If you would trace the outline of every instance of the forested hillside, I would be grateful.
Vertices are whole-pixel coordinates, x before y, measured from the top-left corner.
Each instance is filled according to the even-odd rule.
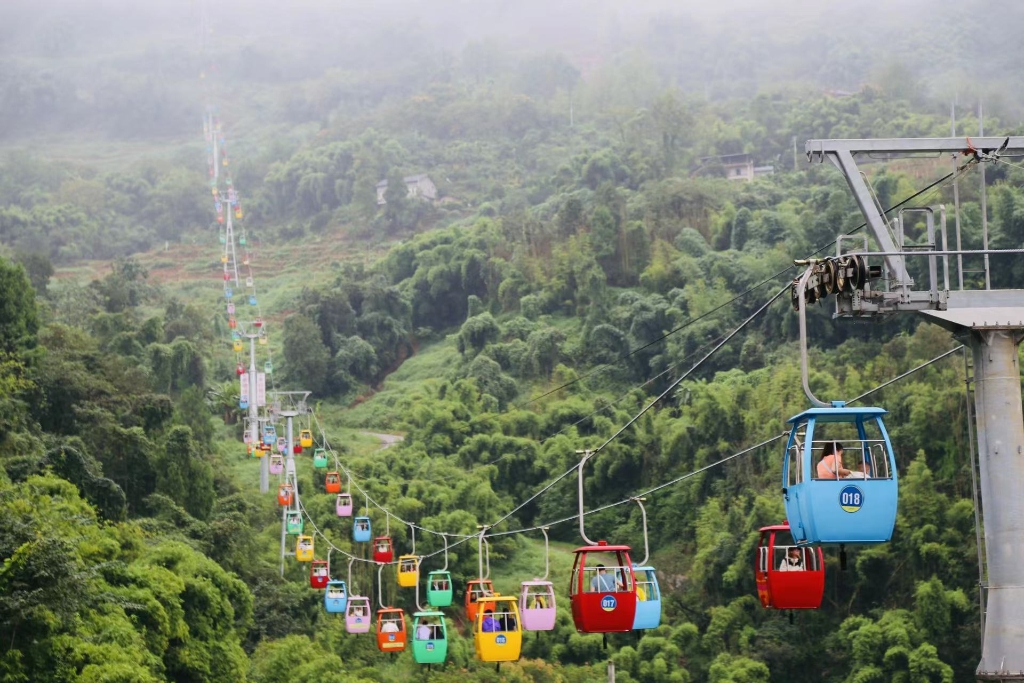
[[[900,478],[899,516],[892,542],[850,550],[845,571],[830,548],[823,607],[793,615],[762,609],[753,577],[758,528],[785,519],[780,489],[783,447],[785,420],[808,407],[800,382],[796,318],[787,292],[671,390],[665,391],[798,274],[792,261],[832,250],[837,235],[857,232],[863,219],[834,168],[806,163],[802,143],[816,137],[949,136],[952,95],[958,136],[977,133],[977,97],[985,94],[987,134],[1020,133],[1013,40],[992,48],[1013,21],[995,22],[984,41],[929,41],[990,11],[1020,12],[1011,2],[941,3],[910,31],[905,20],[922,9],[909,2],[877,15],[878,29],[832,43],[809,39],[863,6],[770,14],[744,3],[688,13],[657,4],[569,3],[544,24],[529,19],[538,2],[507,13],[443,3],[434,11],[387,3],[343,23],[332,9],[308,1],[293,8],[213,8],[205,62],[195,32],[198,14],[165,4],[112,3],[101,11],[0,9],[0,257],[0,681],[343,683],[464,680],[580,683],[605,679],[610,658],[620,683],[939,682],[970,680],[980,656],[978,566],[962,354],[953,354],[865,398],[885,408]],[[241,442],[243,416],[216,271],[220,247],[204,166],[201,115],[212,90],[230,142],[233,179],[243,199],[280,388],[311,390],[315,415],[345,466],[382,507],[369,510],[375,530],[389,527],[399,552],[412,552],[411,532],[389,514],[459,539],[495,522],[489,559],[497,589],[507,595],[544,570],[540,532],[504,533],[553,523],[551,567],[559,602],[556,630],[524,638],[522,661],[495,668],[478,662],[462,610],[449,610],[449,662],[432,670],[377,651],[371,636],[352,636],[309,584],[309,568],[289,557],[278,575],[281,517],[273,494],[258,494],[258,466]],[[572,548],[581,543],[575,520],[577,450],[603,446],[586,470],[585,495],[589,537],[644,547],[640,509],[627,499],[645,493],[652,556],[665,606],[659,629],[602,637],[576,633],[567,600]],[[833,320],[827,303],[810,313],[812,388],[829,399],[853,399],[959,345],[946,331],[909,315],[870,325]],[[990,246],[1024,249],[1024,169],[1005,162],[987,168]],[[891,207],[950,172],[949,158],[914,158],[865,164],[878,204]],[[368,558],[308,457],[300,457],[299,482],[309,520],[340,550]],[[981,186],[975,169],[959,180],[964,249],[982,248]],[[458,603],[479,562],[475,540],[454,546],[448,556]],[[350,571],[335,553],[331,572],[376,595],[377,569],[360,563]],[[445,563],[441,537],[417,533],[425,572]],[[996,286],[1024,279],[1024,259],[993,257]],[[397,588],[386,567],[383,600],[414,612],[414,592]],[[404,178],[421,173],[437,186],[434,201],[406,194]],[[768,172],[747,181],[728,179],[733,154]],[[915,199],[913,205],[953,204],[948,180]],[[405,439],[385,450],[368,432],[399,434]],[[139,32],[112,42],[118,27],[134,23]],[[664,393],[629,429],[610,437]]]

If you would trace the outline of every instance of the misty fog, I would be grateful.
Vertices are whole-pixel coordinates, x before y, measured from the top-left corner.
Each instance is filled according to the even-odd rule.
[[[404,97],[431,83],[480,78],[529,92],[521,80],[505,78],[533,56],[557,53],[581,73],[584,83],[608,77],[622,63],[641,62],[650,66],[651,90],[675,87],[685,94],[714,101],[776,91],[856,90],[863,85],[906,77],[909,86],[940,101],[973,101],[984,95],[994,116],[1019,119],[1022,48],[1013,33],[1024,21],[1024,5],[1012,0],[941,1],[832,0],[828,2],[732,0],[709,2],[582,0],[508,2],[440,0],[436,2],[254,1],[211,2],[82,0],[32,2],[17,0],[0,5],[0,140],[82,128],[120,139],[140,136],[175,137],[190,130],[197,78],[206,64],[216,64],[218,83],[262,108],[286,108],[298,91],[319,79],[344,81],[360,91],[343,102],[323,103],[313,112],[283,112],[288,120],[321,120],[332,112],[347,118],[364,112],[388,98]],[[601,104],[576,99],[577,113],[585,117]],[[120,123],[124,108],[134,106],[133,121]],[[204,15],[208,31],[199,30]]]

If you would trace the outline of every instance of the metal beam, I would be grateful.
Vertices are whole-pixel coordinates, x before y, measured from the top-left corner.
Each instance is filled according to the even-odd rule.
[[[876,204],[850,150],[841,150],[830,154],[831,159],[843,173],[876,241],[883,252],[897,252],[902,245],[896,245],[889,230],[887,222]],[[905,268],[903,257],[891,253],[883,257],[896,284],[908,287],[913,283]]]
[[[804,146],[809,161],[824,162],[827,158],[843,173],[866,220],[870,230],[882,252],[890,252],[883,256],[895,284],[894,291],[901,291],[901,299],[908,294],[913,283],[907,272],[903,258],[896,254],[902,246],[896,244],[880,207],[876,205],[874,198],[857,165],[856,155],[896,155],[918,153],[957,153],[989,155],[997,152],[1008,155],[1024,155],[1024,137],[979,137],[975,138],[961,137],[937,138],[901,138],[808,140]]]
[[[971,153],[972,149],[988,154],[995,152],[1006,142],[1007,146],[1000,154],[1011,156],[1024,156],[1024,136],[996,137],[903,138],[807,140],[805,150],[809,161],[823,161],[826,156],[842,151],[854,154],[947,153],[962,152]]]

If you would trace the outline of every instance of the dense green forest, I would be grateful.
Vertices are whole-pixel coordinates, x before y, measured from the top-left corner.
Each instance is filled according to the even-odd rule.
[[[575,523],[552,525],[552,577],[560,600],[556,630],[524,639],[522,662],[495,668],[477,662],[465,618],[451,610],[449,663],[430,672],[377,652],[371,637],[349,635],[308,583],[308,568],[290,559],[279,577],[280,515],[272,494],[258,494],[256,461],[244,452],[235,367],[219,300],[217,228],[204,167],[201,115],[213,91],[232,147],[232,171],[256,251],[279,388],[310,389],[319,423],[360,485],[402,519],[458,536],[500,518],[578,462],[577,449],[598,447],[797,274],[794,264],[863,222],[839,173],[804,161],[802,142],[815,137],[948,136],[951,93],[958,93],[957,134],[977,132],[976,97],[985,94],[989,134],[1017,133],[1024,104],[1013,99],[1019,41],[998,41],[1014,22],[994,22],[983,41],[929,42],[952,25],[963,35],[984,10],[1020,13],[1015,4],[978,2],[932,8],[928,23],[905,28],[919,2],[881,13],[876,31],[854,30],[831,43],[823,31],[859,7],[771,14],[739,2],[728,16],[643,3],[635,16],[613,3],[571,3],[543,29],[529,22],[531,3],[509,16],[447,3],[409,17],[388,3],[346,23],[315,2],[242,12],[232,3],[211,10],[215,39],[201,52],[196,13],[165,4],[112,3],[102,11],[32,12],[16,2],[0,14],[0,306],[0,681],[361,682],[499,680],[543,683],[605,681],[606,659],[615,660],[619,682],[685,683],[830,682],[944,683],[971,679],[980,654],[978,568],[962,357],[957,353],[871,396],[886,409],[900,476],[900,511],[892,543],[851,550],[846,571],[830,549],[825,600],[820,610],[791,616],[761,608],[752,574],[759,527],[783,521],[780,442],[696,474],[647,498],[651,551],[664,593],[663,625],[654,631],[602,636],[576,633],[566,599]],[[786,419],[806,408],[798,364],[796,316],[783,296],[598,455],[586,471],[587,508],[613,503],[690,473],[783,432]],[[868,326],[833,320],[827,305],[810,314],[812,385],[821,396],[850,399],[958,346],[949,333],[909,315]],[[987,169],[991,247],[1024,248],[1024,169],[1000,163]],[[879,204],[889,207],[950,171],[949,159],[910,159],[865,165]],[[510,594],[544,568],[543,541],[535,533],[494,537],[490,557],[498,590]],[[299,482],[310,519],[340,550],[367,557],[308,458],[300,461]],[[495,529],[510,532],[576,514],[576,479],[569,476]],[[640,510],[629,504],[587,517],[589,536],[643,547]],[[982,215],[975,170],[959,184],[965,248],[981,248]],[[439,200],[430,202],[389,190],[378,205],[376,184],[423,172],[434,180]],[[774,171],[747,182],[728,180],[722,155],[743,154]],[[458,587],[477,575],[476,544],[453,547],[448,561]],[[993,258],[996,285],[1022,282],[1024,261]],[[414,597],[388,581],[385,600],[413,611]],[[944,182],[914,203],[952,203],[952,187]],[[401,434],[405,440],[383,451],[363,430]],[[417,553],[442,552],[439,537],[416,535]],[[399,551],[411,549],[410,529],[390,520]],[[376,590],[376,572],[356,566],[358,587]],[[133,21],[140,31],[111,43],[116,28]],[[389,524],[384,511],[372,509],[375,529]]]

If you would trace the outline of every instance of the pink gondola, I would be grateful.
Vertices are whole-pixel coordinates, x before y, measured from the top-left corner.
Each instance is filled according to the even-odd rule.
[[[360,634],[369,633],[372,625],[372,612],[369,598],[364,596],[349,596],[348,603],[346,609],[346,631],[351,634]]]
[[[522,620],[523,628],[528,631],[546,631],[554,629],[556,618],[555,593],[552,583],[548,581],[523,581],[521,585],[521,591],[519,599],[519,608]]]
[[[337,495],[336,504],[336,512],[338,517],[350,517],[353,513],[353,504],[351,495],[347,493],[342,493]]]

